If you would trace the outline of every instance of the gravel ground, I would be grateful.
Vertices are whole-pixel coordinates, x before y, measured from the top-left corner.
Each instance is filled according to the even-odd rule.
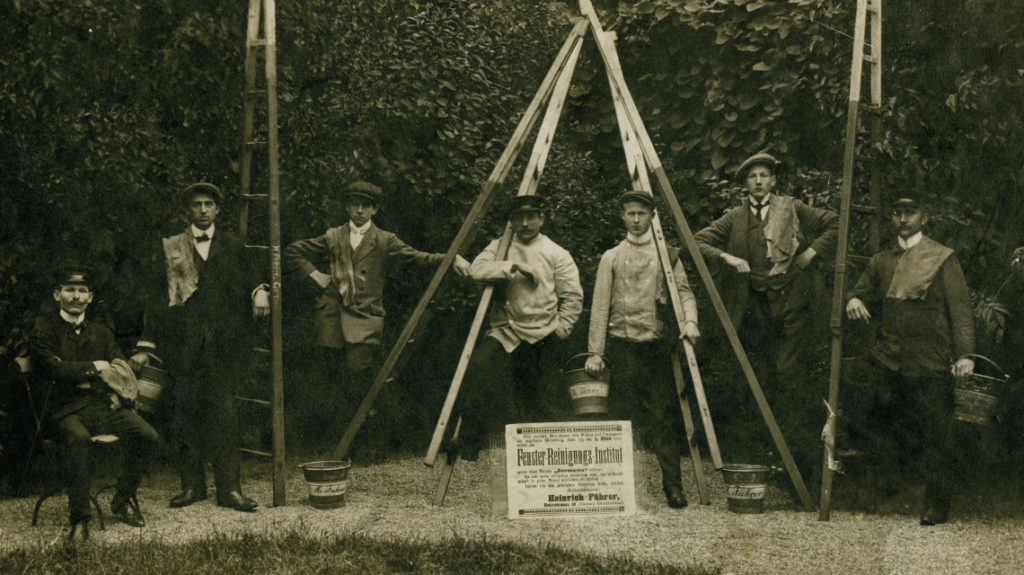
[[[737,574],[896,573],[900,574],[1021,573],[1024,562],[1024,519],[1019,505],[1011,506],[969,495],[956,498],[951,523],[926,529],[917,525],[916,494],[910,493],[879,514],[835,510],[830,522],[818,522],[816,513],[798,512],[780,490],[769,486],[762,515],[742,515],[728,511],[720,475],[708,468],[712,504],[699,505],[691,474],[684,479],[691,507],[675,511],[664,505],[656,460],[649,454],[637,453],[638,513],[633,517],[612,518],[508,520],[492,511],[491,485],[500,451],[483,452],[478,463],[458,463],[445,506],[437,508],[430,503],[440,473],[424,467],[420,457],[411,455],[378,464],[353,467],[346,506],[336,510],[316,510],[306,504],[306,484],[295,464],[290,463],[287,482],[288,506],[272,507],[269,464],[247,462],[243,482],[246,491],[263,505],[257,513],[245,514],[217,507],[210,499],[185,509],[170,509],[165,504],[176,491],[177,477],[170,469],[157,469],[144,482],[138,494],[148,525],[142,529],[109,522],[106,530],[92,529],[93,540],[101,544],[156,539],[172,543],[221,534],[302,531],[316,536],[352,533],[388,539],[431,541],[454,537],[509,541],[538,546],[552,545],[599,555],[630,556],[641,560],[678,565],[699,565]],[[29,526],[34,497],[0,500],[0,551],[62,544],[67,532],[66,497],[60,496],[44,503],[38,527]],[[109,494],[100,501],[108,506]],[[837,485],[837,499],[844,485]]]

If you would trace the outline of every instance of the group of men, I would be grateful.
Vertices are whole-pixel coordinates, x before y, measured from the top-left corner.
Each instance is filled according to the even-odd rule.
[[[175,414],[170,435],[179,448],[181,491],[169,504],[180,508],[208,498],[204,462],[213,464],[217,505],[252,512],[258,505],[241,492],[235,396],[246,365],[252,317],[269,314],[268,292],[239,237],[214,225],[224,200],[218,187],[200,182],[186,189],[183,196],[189,227],[157,248],[142,335],[127,363],[108,328],[85,320],[85,309],[93,299],[86,271],[74,268],[64,273],[53,294],[60,313],[39,319],[32,336],[32,351],[43,375],[53,380],[56,392],[48,418],[68,449],[69,503],[73,542],[89,537],[88,448],[96,433],[115,432],[123,441],[127,461],[110,509],[130,525],[145,523],[133,497],[158,433],[112,390],[142,366],[159,360],[173,380],[168,390]],[[851,320],[870,320],[881,311],[880,337],[847,401],[852,434],[877,448],[888,436],[876,424],[888,421],[909,429],[922,443],[921,469],[927,484],[923,525],[945,522],[954,485],[939,463],[949,440],[953,377],[972,373],[973,331],[965,281],[953,251],[921,234],[928,215],[916,194],[898,194],[891,213],[900,246],[877,254],[851,293],[846,313]],[[823,386],[810,381],[811,296],[808,270],[821,254],[833,253],[838,221],[835,213],[774,193],[778,161],[761,152],[743,161],[736,174],[748,198],[695,235],[703,257],[726,264],[718,284],[726,307],[804,474],[817,472]],[[556,375],[568,354],[566,343],[581,315],[585,298],[573,256],[542,232],[548,209],[539,196],[516,196],[505,209],[513,237],[503,258],[496,238],[471,263],[457,255],[453,270],[482,284],[500,285],[487,330],[470,360],[458,408],[465,420],[459,437],[446,448],[473,461],[489,437],[510,421],[542,421],[555,417],[552,398],[565,392]],[[649,432],[661,469],[663,487],[669,507],[686,507],[679,466],[683,433],[669,358],[679,341],[699,339],[697,305],[677,250],[670,251],[674,285],[668,285],[651,229],[656,206],[650,193],[630,189],[617,198],[626,237],[601,257],[592,297],[585,370],[594,375],[611,366],[609,417],[631,419]],[[374,184],[356,181],[344,190],[348,222],[320,236],[292,243],[284,252],[285,268],[316,284],[316,340],[330,353],[328,385],[365,391],[373,376],[384,327],[383,293],[388,260],[424,266],[439,265],[445,255],[418,251],[373,223],[384,193]],[[675,289],[682,305],[682,322],[673,317],[669,289]],[[326,413],[341,413],[340,399],[323,404]]]

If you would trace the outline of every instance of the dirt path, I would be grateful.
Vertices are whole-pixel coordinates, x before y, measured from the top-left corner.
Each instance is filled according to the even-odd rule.
[[[951,523],[931,528],[918,527],[915,508],[901,514],[869,515],[836,510],[829,522],[818,522],[816,514],[797,512],[781,492],[770,486],[763,515],[742,515],[728,512],[720,477],[710,472],[712,505],[698,505],[692,477],[684,478],[691,506],[680,511],[666,508],[656,480],[657,464],[650,455],[638,454],[637,463],[648,479],[638,486],[638,515],[624,518],[562,520],[544,519],[513,521],[492,515],[490,492],[494,455],[485,452],[478,463],[459,463],[445,507],[437,508],[429,503],[439,472],[425,468],[415,455],[372,466],[353,468],[346,507],[334,510],[315,510],[306,504],[306,486],[301,474],[293,465],[287,484],[289,505],[272,508],[268,466],[247,464],[244,488],[263,505],[257,513],[245,514],[219,508],[209,500],[185,509],[168,509],[166,503],[177,490],[177,478],[170,470],[159,470],[145,480],[139,494],[148,525],[138,530],[116,522],[103,531],[93,528],[93,539],[98,542],[128,542],[142,539],[178,542],[219,534],[302,531],[315,535],[358,533],[373,537],[426,541],[455,537],[513,541],[531,545],[553,545],[600,555],[628,556],[663,563],[717,567],[725,573],[750,574],[897,573],[902,574],[1019,573],[1024,560],[1024,518],[1018,513],[991,513],[991,504],[962,497],[955,501]],[[0,549],[31,548],[62,543],[66,533],[66,499],[62,495],[44,504],[38,528],[29,526],[34,498],[0,500]]]

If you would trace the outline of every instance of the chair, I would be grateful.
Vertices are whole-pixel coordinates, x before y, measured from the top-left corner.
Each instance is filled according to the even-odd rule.
[[[31,522],[32,527],[37,525],[39,512],[45,500],[64,491],[67,485],[58,457],[59,447],[52,438],[44,437],[44,421],[50,387],[49,385],[41,405],[37,407],[30,379],[32,369],[30,357],[20,356],[14,359],[22,379],[34,419],[36,427],[29,453],[29,461],[37,443],[50,461],[48,468],[53,470],[45,488],[35,504]],[[101,477],[94,480],[90,491],[89,498],[97,513],[101,530],[105,529],[104,513],[97,497],[104,491],[116,487],[117,483],[109,474],[92,473],[91,477]],[[91,444],[99,451],[106,451],[119,443],[120,438],[112,434],[100,434],[91,437]],[[110,457],[98,452],[99,457],[90,457],[90,467],[93,472],[98,472],[94,461]],[[129,502],[136,512],[140,510],[137,498],[134,494]]]

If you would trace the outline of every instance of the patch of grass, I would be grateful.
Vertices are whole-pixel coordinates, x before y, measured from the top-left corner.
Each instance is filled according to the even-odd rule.
[[[697,568],[687,568],[634,561],[629,558],[600,558],[551,547],[539,547],[457,538],[438,543],[377,540],[358,535],[335,537],[327,535],[320,537],[294,531],[281,535],[218,536],[178,545],[155,542],[144,542],[122,545],[87,545],[75,551],[58,546],[43,549],[14,551],[0,558],[0,573],[32,573],[67,574],[90,573],[126,574],[198,574],[251,575],[265,573],[327,574],[332,573],[488,573],[587,574],[610,573],[704,575],[718,572]]]

